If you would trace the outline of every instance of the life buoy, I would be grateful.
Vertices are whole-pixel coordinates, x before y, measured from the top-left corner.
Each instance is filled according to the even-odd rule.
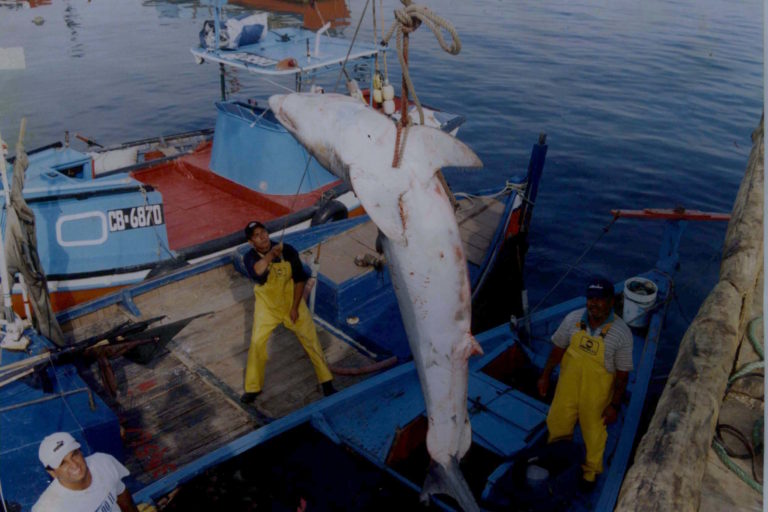
[[[318,209],[314,214],[311,220],[311,226],[314,226],[326,223],[332,221],[342,220],[348,218],[348,210],[344,204],[337,200],[330,200],[318,208]]]

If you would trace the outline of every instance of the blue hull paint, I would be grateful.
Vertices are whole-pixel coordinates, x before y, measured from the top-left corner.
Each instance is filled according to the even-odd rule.
[[[284,417],[202,457],[136,493],[136,502],[156,499],[207,470],[305,425],[349,449],[414,493],[420,489],[421,480],[402,473],[386,464],[397,432],[424,415],[424,405],[413,363],[406,363]],[[37,461],[36,452],[38,441],[53,429],[69,430],[91,451],[106,451],[119,457],[121,453],[117,418],[94,394],[96,410],[91,410],[86,392],[66,397],[67,406],[60,398],[22,409],[0,412],[0,425],[4,434],[0,439],[0,479],[7,499],[29,506],[44,488],[47,481]],[[486,456],[501,463],[523,450],[542,442],[547,405],[489,375],[490,364],[521,343],[515,334],[503,325],[476,336],[484,348],[486,354],[470,361],[469,404],[474,443]],[[659,284],[660,307],[653,312],[647,333],[635,332],[636,371],[632,372],[628,391],[629,403],[622,411],[620,423],[609,428],[608,463],[594,493],[574,498],[572,510],[610,510],[615,502],[636,434],[652,368],[671,284],[669,277],[676,262],[676,245],[680,235],[679,224],[669,223],[674,228],[667,232],[657,269],[644,275]],[[524,349],[530,354],[533,365],[540,368],[546,359],[549,347],[547,339],[567,312],[584,305],[584,298],[577,298],[536,313],[532,319],[534,345]],[[116,294],[96,303],[69,311],[62,318],[71,319],[169,283],[192,276],[221,265],[239,265],[239,258],[228,255],[204,264],[187,268],[130,289],[127,296]],[[300,249],[311,247],[319,241],[364,222],[362,217],[291,235],[290,242]],[[0,389],[3,407],[48,396],[21,381]],[[58,390],[73,390],[85,386],[71,365],[58,366],[54,381]],[[34,354],[48,344],[43,339],[35,338]],[[9,355],[2,362],[6,365],[26,356]],[[448,504],[436,499],[435,506],[450,510]]]
[[[242,241],[239,231],[174,251],[170,250],[165,211],[175,209],[160,192],[134,179],[130,173],[170,162],[191,152],[201,142],[211,139],[210,130],[124,144],[103,150],[130,154],[133,149],[136,162],[94,175],[97,165],[92,155],[63,145],[52,145],[29,153],[30,165],[26,172],[25,197],[36,215],[39,256],[45,272],[53,282],[98,277],[99,283],[89,282],[58,284],[58,291],[95,288],[136,283],[157,265],[189,257],[197,258],[239,245]],[[292,197],[328,188],[339,180],[320,166],[276,120],[269,110],[237,101],[217,102],[217,119],[209,169],[216,175],[242,187],[244,194],[265,194],[263,211],[275,210],[275,219],[261,219],[275,222],[286,228],[308,221],[322,205],[318,204],[293,212],[272,205],[272,197]],[[174,139],[178,139],[179,156],[145,159],[147,154],[175,146]],[[442,113],[447,127],[462,117],[451,114]],[[156,219],[151,222],[143,219],[150,209]],[[344,193],[341,187],[333,193]]]
[[[160,498],[181,484],[226,461],[232,466],[234,459],[304,425],[309,425],[335,443],[339,443],[368,460],[382,471],[394,476],[406,487],[417,491],[423,481],[407,477],[387,464],[397,433],[425,414],[423,399],[413,363],[407,363],[374,377],[267,425],[199,459],[136,493],[137,500],[150,501]],[[585,304],[582,296],[539,312],[532,319],[534,345],[522,347],[517,336],[505,324],[476,336],[486,354],[470,361],[469,398],[468,406],[473,427],[473,445],[480,447],[487,457],[496,458],[500,464],[511,459],[523,450],[532,448],[545,441],[547,405],[491,376],[493,362],[515,347],[524,348],[529,354],[535,368],[542,368],[550,348],[548,338],[568,312]],[[593,493],[573,495],[569,510],[613,510],[637,432],[672,284],[670,276],[676,262],[675,248],[681,234],[678,223],[670,223],[672,229],[665,236],[665,246],[656,268],[644,275],[659,285],[659,306],[652,312],[648,331],[634,331],[636,364],[627,389],[627,406],[622,409],[619,422],[609,427],[609,438],[606,450],[606,469]],[[453,510],[448,504],[438,499],[433,504],[442,509]],[[330,461],[326,470],[334,471]],[[464,469],[469,476],[472,469]],[[575,437],[579,441],[578,428]]]
[[[216,104],[218,113],[210,165],[211,170],[247,188],[267,194],[289,196],[298,193],[307,193],[339,180],[326,170],[313,158],[306,151],[274,117],[270,111],[240,102],[220,102]]]
[[[39,366],[53,389],[44,393],[40,377],[30,376],[0,388],[0,480],[6,502],[18,502],[24,510],[29,510],[51,480],[38,460],[38,446],[43,437],[55,431],[65,431],[71,433],[80,443],[86,454],[98,451],[109,453],[122,461],[123,451],[117,415],[88,387],[72,364],[57,365],[54,369],[48,362]],[[27,330],[25,334],[31,338],[30,352],[34,354],[54,347],[46,340]],[[0,372],[10,364],[27,358],[29,355],[3,351],[3,363],[0,367]]]

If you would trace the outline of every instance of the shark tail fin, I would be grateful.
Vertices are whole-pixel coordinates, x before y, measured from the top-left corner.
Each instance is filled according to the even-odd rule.
[[[423,502],[427,502],[430,495],[441,494],[448,495],[454,499],[465,512],[480,512],[480,509],[461,471],[458,461],[455,457],[452,457],[447,465],[443,465],[433,462],[426,478],[420,498]]]

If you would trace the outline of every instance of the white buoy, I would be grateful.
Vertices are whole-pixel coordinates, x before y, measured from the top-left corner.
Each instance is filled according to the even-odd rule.
[[[387,83],[383,86],[382,90],[383,98],[386,101],[393,100],[394,98],[394,88],[391,84]]]
[[[390,100],[385,100],[383,103],[383,108],[384,112],[388,115],[392,115],[395,111],[395,104],[393,100],[389,99]]]

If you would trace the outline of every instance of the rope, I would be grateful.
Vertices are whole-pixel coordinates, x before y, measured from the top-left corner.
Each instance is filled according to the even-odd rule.
[[[756,353],[760,357],[760,361],[751,361],[732,373],[728,380],[726,389],[728,390],[733,382],[752,373],[756,369],[764,368],[764,353],[761,345],[757,338],[755,330],[756,327],[762,319],[762,315],[752,318],[747,327],[747,337]]]
[[[517,184],[507,180],[504,186],[497,192],[486,194],[475,194],[467,192],[455,192],[454,197],[468,199],[471,203],[473,199],[482,198],[488,198],[493,199],[509,193],[514,192],[521,196],[521,200],[532,205],[535,204],[527,198],[523,196],[522,192],[524,192],[526,185],[524,184]]]
[[[751,440],[737,428],[723,423],[717,423],[716,432],[712,442],[712,447],[719,457],[723,464],[754,490],[760,493],[763,492],[762,480],[757,477],[756,464],[756,452],[763,448],[762,440],[763,434],[764,420],[762,416],[754,422],[751,434]],[[751,361],[732,373],[727,382],[726,395],[730,392],[731,384],[737,380],[746,376],[752,376],[765,377],[758,373],[754,373],[755,369],[764,368],[764,351],[756,335],[755,327],[762,318],[762,314],[752,319],[747,326],[747,337],[760,358],[760,361]],[[747,454],[736,454],[727,448],[722,437],[721,431],[727,431],[741,442],[747,449]],[[747,474],[745,470],[733,461],[731,457],[743,459],[749,458],[751,463],[752,475]]]
[[[759,324],[758,321],[762,320],[763,316],[761,315],[754,318],[749,322],[748,327],[748,338],[752,345],[755,351],[759,356],[761,360],[764,360],[764,353],[763,348],[760,342],[757,338],[756,332],[755,330]]]
[[[392,168],[398,168],[401,162],[401,158],[405,150],[405,147],[409,130],[408,131],[409,125],[405,125],[398,123],[396,129],[396,134],[395,149],[393,157]]]
[[[157,255],[159,260],[161,257],[161,250],[165,250],[171,259],[175,259],[176,256],[174,254],[170,249],[163,241],[160,236],[158,232],[158,226],[152,226],[152,231],[155,236],[156,240],[158,244]],[[142,196],[143,200],[145,206],[149,207],[147,191],[143,184],[139,186],[139,190]]]
[[[566,271],[555,284],[538,303],[527,315],[530,318],[545,302],[548,298],[570,273],[573,270],[577,267],[584,258],[609,230],[615,222],[619,219],[619,215],[614,215],[611,221],[604,227],[603,227],[601,232],[598,236],[582,253],[573,264],[570,265]]]
[[[362,367],[344,367],[329,365],[331,372],[337,375],[348,376],[356,376],[368,374],[392,367],[397,363],[397,356],[392,356],[388,358]]]
[[[265,77],[259,76],[261,79],[277,87],[285,90],[289,92],[289,93],[293,93],[296,92],[295,89],[285,86]]]
[[[389,79],[388,74],[387,57],[386,52],[381,52],[382,56],[382,60],[384,72],[384,83],[388,83]],[[382,17],[380,21],[381,31],[381,40],[383,41],[384,32],[383,11],[383,0],[380,0],[380,5],[379,12]],[[375,32],[374,37],[378,36]]]
[[[84,432],[84,428],[75,414],[65,397],[64,390],[60,381],[58,375],[56,368],[54,364],[51,356],[51,352],[49,350],[47,358],[52,370],[57,386],[59,390],[59,396],[62,401],[63,402],[75,421],[81,432]]]
[[[366,3],[362,11],[355,30],[353,37],[351,41],[346,55],[344,60],[335,85],[333,90],[334,92],[338,91],[338,87],[341,79],[342,74],[346,72],[345,68],[350,54],[355,41],[369,4],[370,0],[366,0]]]
[[[717,439],[713,439],[712,446],[722,462],[743,481],[753,489],[759,493],[762,493],[763,486],[746,473],[741,467],[732,461],[728,455],[726,450],[722,444]]]
[[[293,199],[288,213],[292,212],[297,200],[300,193],[301,188],[303,184],[304,180],[308,173],[308,168],[312,160],[312,155],[307,154],[308,158],[298,187]],[[281,244],[284,238],[289,216],[286,213],[281,231],[280,242]]]
[[[0,484],[0,503],[2,503],[2,507],[4,512],[8,512],[8,508],[7,508],[3,492],[1,482]]]
[[[455,55],[461,51],[461,43],[458,35],[453,25],[448,21],[436,14],[427,7],[413,4],[411,0],[400,0],[405,7],[394,11],[395,20],[387,33],[382,40],[382,45],[387,45],[392,36],[396,32],[396,45],[399,61],[402,71],[404,83],[417,108],[419,115],[420,124],[424,125],[424,116],[422,107],[412,82],[408,67],[406,42],[404,43],[410,33],[415,31],[422,23],[426,24],[435,35],[442,49],[450,54]],[[445,29],[451,36],[452,42],[449,46],[443,37],[441,29]],[[407,95],[403,96],[400,101],[407,101]],[[401,124],[408,121],[401,119]]]
[[[759,451],[763,449],[764,441],[763,443],[764,431],[764,418],[761,416],[753,425],[752,437],[752,441],[753,447],[755,451]]]

